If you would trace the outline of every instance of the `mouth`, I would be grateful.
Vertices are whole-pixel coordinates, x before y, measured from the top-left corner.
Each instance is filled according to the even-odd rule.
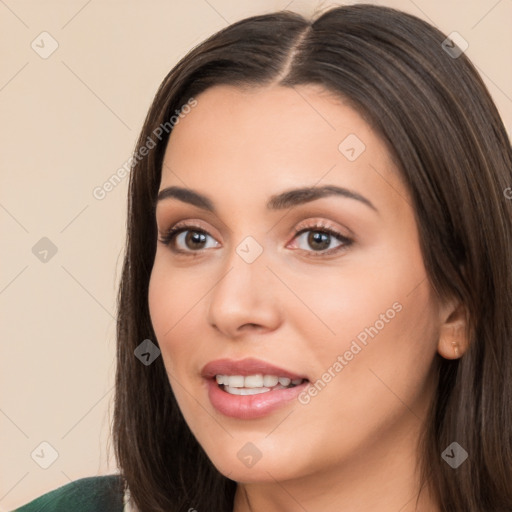
[[[296,378],[292,379],[288,377],[264,374],[244,375],[235,375],[217,374],[215,377],[216,382],[221,390],[232,395],[244,396],[261,394],[284,389],[289,389],[310,381],[303,378]]]
[[[213,361],[204,366],[201,374],[207,385],[208,397],[212,406],[219,412],[228,417],[246,420],[259,418],[269,415],[275,411],[291,404],[310,383],[309,379],[305,376],[260,360],[250,358],[238,361],[225,359]]]

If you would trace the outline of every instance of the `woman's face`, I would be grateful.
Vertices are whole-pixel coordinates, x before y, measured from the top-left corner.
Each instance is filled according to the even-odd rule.
[[[247,91],[219,85],[197,96],[197,105],[175,127],[166,150],[156,216],[159,236],[149,292],[151,319],[174,394],[189,427],[218,470],[238,482],[261,482],[331,474],[355,475],[386,463],[390,469],[414,458],[414,442],[426,415],[426,408],[433,389],[432,364],[437,348],[440,312],[425,273],[411,199],[383,142],[357,112],[318,87],[304,86],[293,88],[274,86]],[[167,245],[162,242],[172,227],[180,228]],[[288,388],[292,377],[303,383]]]

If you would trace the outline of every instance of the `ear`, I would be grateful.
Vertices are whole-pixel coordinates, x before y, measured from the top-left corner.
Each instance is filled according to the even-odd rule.
[[[438,351],[441,356],[447,359],[459,359],[467,350],[469,345],[467,313],[466,309],[459,301],[453,300],[444,304],[440,309],[440,329],[438,345]]]

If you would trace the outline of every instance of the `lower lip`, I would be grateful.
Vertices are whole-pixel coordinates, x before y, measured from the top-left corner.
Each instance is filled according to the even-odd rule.
[[[224,415],[229,417],[241,419],[253,419],[263,417],[270,414],[295,399],[305,388],[310,383],[307,381],[295,387],[270,391],[254,395],[233,395],[222,390],[217,383],[215,379],[207,379],[208,390],[208,394],[210,401],[215,409]]]

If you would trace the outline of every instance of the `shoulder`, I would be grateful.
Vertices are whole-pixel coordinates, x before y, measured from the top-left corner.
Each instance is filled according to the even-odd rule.
[[[64,511],[85,512],[123,512],[124,487],[120,475],[106,475],[82,478],[51,491],[18,508],[14,512],[59,512]]]

